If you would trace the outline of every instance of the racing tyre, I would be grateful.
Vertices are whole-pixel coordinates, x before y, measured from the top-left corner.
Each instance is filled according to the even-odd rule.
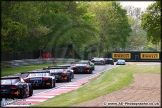
[[[54,80],[53,88],[54,87],[56,86],[56,80]]]
[[[69,82],[71,81],[71,77],[69,76],[67,79],[68,83]]]
[[[53,88],[54,86],[54,81],[52,79],[50,88]]]
[[[92,70],[90,70],[89,74],[92,74]]]
[[[21,88],[20,93],[18,98],[23,99],[25,97],[25,93],[23,89],[22,90]]]
[[[29,96],[32,96],[33,94],[33,89],[31,85],[30,88]]]
[[[72,75],[72,80],[74,77],[74,72]]]

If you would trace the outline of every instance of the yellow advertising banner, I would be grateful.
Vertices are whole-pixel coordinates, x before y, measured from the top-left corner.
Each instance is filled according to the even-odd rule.
[[[131,58],[131,54],[129,53],[112,53],[112,58],[121,59],[119,58],[124,59],[130,59]]]
[[[141,60],[142,59],[159,59],[159,53],[140,53]]]

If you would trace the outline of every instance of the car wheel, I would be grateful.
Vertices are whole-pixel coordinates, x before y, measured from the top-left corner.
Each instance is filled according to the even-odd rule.
[[[92,74],[92,70],[90,70],[89,74]]]
[[[56,80],[54,78],[54,83],[53,87],[57,86],[56,85]]]
[[[20,90],[19,98],[22,99],[25,97],[25,93],[23,89]]]
[[[52,79],[50,88],[53,88],[54,86],[54,81]]]
[[[72,73],[72,78],[74,78],[74,73]]]
[[[33,89],[31,85],[30,88],[29,96],[32,96],[33,94]]]
[[[75,78],[74,77],[74,74],[72,72],[71,74],[71,79]]]
[[[68,76],[67,81],[70,82],[71,80],[71,76]]]

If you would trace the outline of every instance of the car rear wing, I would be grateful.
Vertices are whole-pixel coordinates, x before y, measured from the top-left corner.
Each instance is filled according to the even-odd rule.
[[[1,80],[10,80],[11,82],[11,86],[12,84],[12,79],[18,79],[20,82],[21,77],[19,76],[8,76],[6,77],[1,77],[0,81]]]
[[[89,62],[76,62],[73,64],[89,64]]]
[[[1,80],[8,79],[20,79],[20,77],[19,76],[9,77],[11,76],[7,77],[1,77]]]
[[[64,67],[62,68],[63,67],[58,68],[60,67],[56,68],[52,67],[50,68],[43,68],[43,70],[47,70],[54,69],[69,69]]]
[[[46,70],[47,71],[41,70],[39,71],[35,71],[25,72],[21,72],[21,74],[26,74],[39,73],[50,73],[50,71]]]
[[[66,65],[68,66],[48,66],[48,68],[67,68],[72,66],[70,65]]]

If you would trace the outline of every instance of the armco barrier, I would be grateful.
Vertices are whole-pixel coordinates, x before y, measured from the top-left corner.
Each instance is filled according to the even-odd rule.
[[[74,59],[60,58],[44,58],[42,59],[26,59],[18,60],[6,61],[2,61],[1,64],[1,68],[8,68],[13,67],[11,68],[22,66],[32,65],[37,64],[42,64],[53,63],[57,62],[58,64],[58,62],[62,63],[60,62],[65,63],[69,63],[73,62],[78,61],[78,59]]]

